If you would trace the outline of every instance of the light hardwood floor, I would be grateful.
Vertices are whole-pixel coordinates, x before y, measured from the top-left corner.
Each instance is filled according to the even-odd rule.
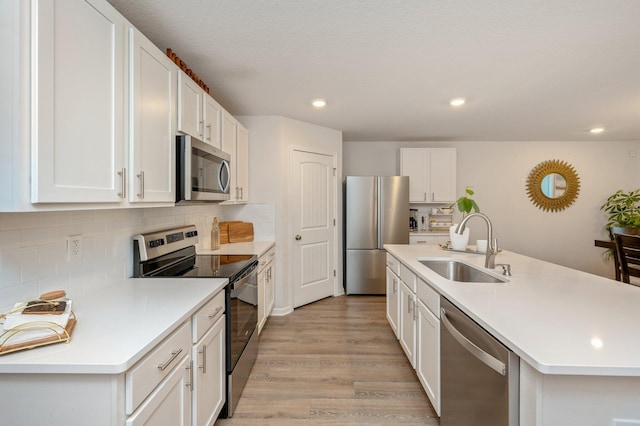
[[[232,419],[217,420],[215,426],[252,425],[353,425],[382,424],[389,425],[404,424],[438,426],[440,422],[386,319],[385,297],[375,296],[341,296],[328,298],[297,309],[289,316],[269,318],[260,338],[258,357]]]

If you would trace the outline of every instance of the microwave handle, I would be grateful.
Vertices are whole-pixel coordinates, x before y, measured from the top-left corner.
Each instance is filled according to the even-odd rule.
[[[227,193],[230,183],[230,171],[228,162],[226,160],[222,160],[218,171],[218,182],[219,186],[223,193]],[[225,182],[221,181],[224,175],[224,170],[226,170],[226,175],[227,177]]]
[[[191,176],[184,175],[186,170],[191,174],[192,160],[192,146],[191,137],[187,135],[188,136],[184,136],[184,152],[183,156],[184,160],[184,167],[182,179],[183,179],[184,200],[191,200],[192,194]]]

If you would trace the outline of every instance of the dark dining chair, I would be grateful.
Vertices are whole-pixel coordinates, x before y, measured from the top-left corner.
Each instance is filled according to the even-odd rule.
[[[640,228],[613,227],[610,227],[609,230],[610,239],[614,244],[613,255],[615,270],[615,279],[618,281],[622,281],[621,273],[621,269],[619,261],[619,257],[615,248],[615,239],[614,234],[640,235]]]
[[[616,254],[620,267],[622,281],[626,283],[630,283],[630,277],[640,277],[640,235],[634,235],[613,233],[616,247]]]

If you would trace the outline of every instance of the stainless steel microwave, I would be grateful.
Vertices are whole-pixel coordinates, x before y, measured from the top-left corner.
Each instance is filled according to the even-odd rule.
[[[176,181],[176,203],[197,202],[220,202],[230,199],[230,155],[212,146],[187,135],[178,135],[176,143],[177,154]]]

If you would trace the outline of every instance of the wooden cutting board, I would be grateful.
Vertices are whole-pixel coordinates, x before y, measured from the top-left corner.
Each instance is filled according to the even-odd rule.
[[[220,238],[220,244],[227,244],[230,242],[229,239],[229,225],[231,224],[244,223],[241,221],[226,221],[224,222],[219,222]]]
[[[240,223],[230,223],[228,227],[229,229],[229,243],[242,242],[249,242],[254,240],[253,224],[249,222],[242,222]]]

